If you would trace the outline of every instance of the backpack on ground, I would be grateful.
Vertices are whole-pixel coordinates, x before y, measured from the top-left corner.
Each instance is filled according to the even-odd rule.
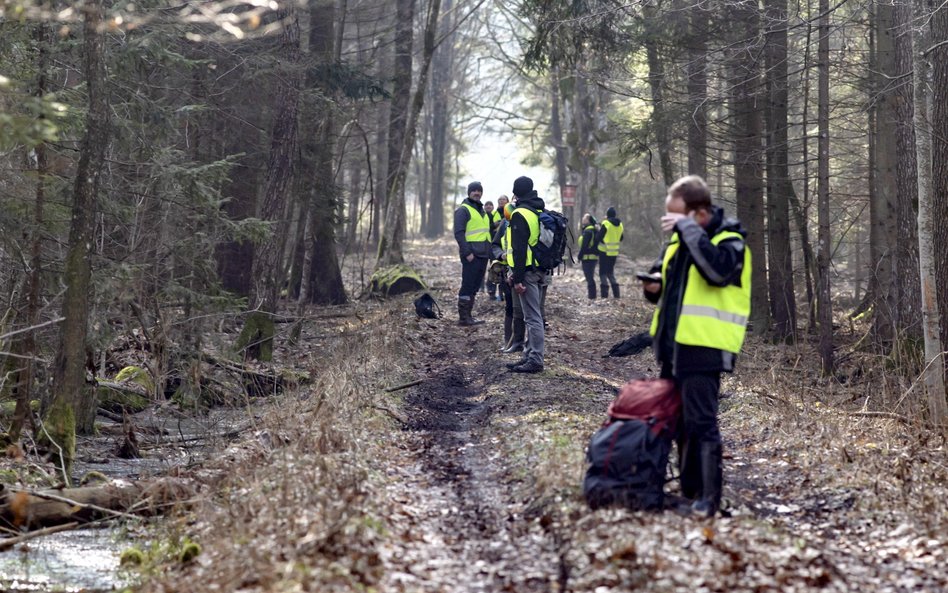
[[[635,510],[653,510],[662,508],[664,500],[664,487],[668,460],[681,406],[681,399],[673,381],[665,379],[643,379],[627,382],[608,409],[609,418],[591,438],[587,451],[588,468],[583,483],[583,490],[587,503],[594,509],[609,506],[621,506]]]
[[[440,308],[433,297],[427,292],[421,295],[413,301],[415,309],[417,315],[422,318],[433,319],[439,319],[442,315]]]
[[[570,232],[567,218],[558,212],[550,210],[537,211],[527,208],[537,213],[539,221],[540,233],[537,243],[533,248],[533,257],[537,267],[548,271],[558,269],[565,261],[565,254],[569,243],[568,236]],[[572,262],[571,250],[569,257]]]

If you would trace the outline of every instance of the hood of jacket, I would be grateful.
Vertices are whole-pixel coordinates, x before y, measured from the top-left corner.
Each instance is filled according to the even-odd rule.
[[[606,220],[612,224],[613,226],[617,226],[621,224],[621,220],[618,216],[614,216],[612,217],[608,217]]]
[[[545,209],[545,203],[543,199],[539,197],[535,190],[523,197],[518,199],[517,203],[517,207],[527,207],[537,211]]]
[[[746,239],[747,233],[740,221],[734,218],[726,216],[722,207],[714,205],[711,205],[711,211],[712,217],[705,230],[710,238],[722,232],[728,231],[731,232],[736,232]]]

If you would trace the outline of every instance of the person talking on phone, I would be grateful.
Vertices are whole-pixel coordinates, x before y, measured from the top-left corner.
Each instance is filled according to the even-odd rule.
[[[737,355],[743,343],[750,309],[751,255],[745,243],[746,232],[736,219],[726,217],[722,208],[713,204],[708,186],[701,177],[690,175],[677,180],[669,189],[666,198],[666,213],[661,219],[662,230],[673,233],[661,257],[651,269],[651,278],[641,276],[645,297],[657,306],[650,330],[657,359],[661,365],[661,377],[674,380],[682,396],[683,429],[678,442],[680,476],[682,496],[693,501],[690,508],[693,515],[713,517],[720,509],[723,481],[722,442],[717,419],[721,372],[733,372]]]

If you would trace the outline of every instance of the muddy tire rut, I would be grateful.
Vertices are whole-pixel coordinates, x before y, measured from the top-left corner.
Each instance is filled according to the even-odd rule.
[[[389,569],[383,590],[491,592],[496,591],[541,592],[562,590],[564,584],[557,547],[538,522],[524,517],[524,503],[515,500],[498,446],[485,436],[492,416],[491,401],[485,396],[488,386],[506,376],[495,368],[476,364],[466,367],[455,365],[444,366],[406,396],[405,409],[410,419],[406,430],[411,462],[398,468],[401,479],[395,499],[402,504],[398,511],[411,517],[412,533],[403,534],[400,549],[388,551]]]

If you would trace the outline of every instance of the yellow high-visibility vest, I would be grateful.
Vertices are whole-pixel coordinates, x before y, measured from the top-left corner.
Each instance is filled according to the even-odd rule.
[[[467,204],[461,204],[468,209],[470,214],[469,221],[467,222],[465,236],[467,242],[490,242],[490,232],[489,234],[490,225],[488,216],[479,212],[477,209]]]
[[[730,285],[723,287],[713,286],[706,281],[693,263],[689,266],[685,291],[682,299],[674,341],[680,344],[713,348],[734,353],[740,352],[745,336],[751,304],[751,252],[745,244],[740,286]],[[676,232],[665,252],[662,265],[662,281],[664,290],[668,265],[681,246]],[[711,238],[711,243],[717,245],[725,239],[744,238],[734,231],[724,231]],[[649,333],[654,337],[658,331],[660,308],[656,308]]]
[[[582,255],[582,260],[594,260],[598,259],[598,255],[594,252],[590,252]],[[588,225],[583,228],[583,234],[586,230],[593,229],[595,236],[595,225]],[[581,252],[583,248],[583,244],[584,234],[580,236],[579,246]]]
[[[511,218],[518,213],[525,219],[528,224],[530,232],[528,240],[528,244],[526,262],[526,267],[531,267],[534,263],[532,247],[536,245],[539,239],[540,231],[540,227],[538,213],[526,208],[517,208],[512,215]],[[512,243],[512,238],[511,225],[507,224],[506,237],[508,248],[507,262],[510,267],[514,267]]]
[[[624,230],[622,223],[615,225],[607,219],[602,222],[602,226],[606,229],[606,233],[598,246],[598,250],[608,256],[617,256],[619,252],[619,246]]]
[[[490,213],[489,217],[491,225],[493,225],[498,224],[501,219],[501,213],[496,210],[495,210]]]

